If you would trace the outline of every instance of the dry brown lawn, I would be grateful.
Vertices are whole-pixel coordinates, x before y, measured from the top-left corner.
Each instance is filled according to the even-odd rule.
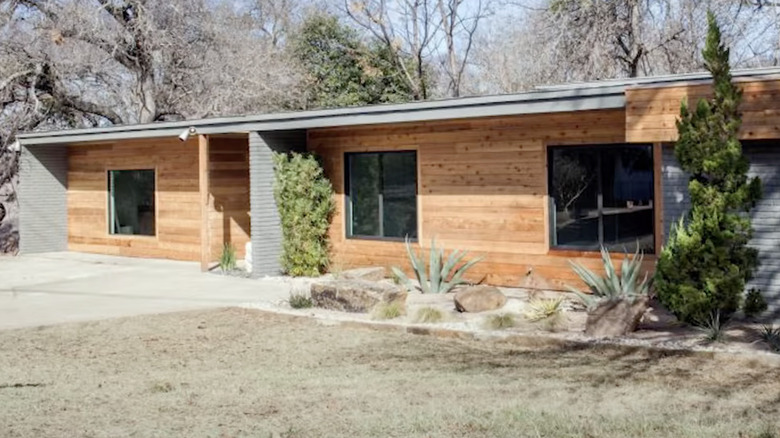
[[[311,320],[278,316],[251,310],[229,309],[120,319],[99,322],[0,332],[0,437],[231,437],[236,436],[341,437],[494,437],[780,437],[780,369],[765,362],[606,348],[525,348],[494,341],[468,341],[323,325]]]

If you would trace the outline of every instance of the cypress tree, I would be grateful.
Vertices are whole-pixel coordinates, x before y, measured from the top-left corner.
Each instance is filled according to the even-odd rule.
[[[747,245],[753,234],[748,212],[762,195],[760,179],[748,177],[749,162],[743,153],[738,134],[741,124],[739,109],[742,93],[732,80],[729,62],[729,49],[722,43],[720,30],[713,13],[708,12],[709,29],[703,56],[706,68],[713,76],[713,98],[700,100],[693,110],[683,101],[677,127],[679,135],[675,148],[675,155],[683,170],[688,173],[691,208],[687,216],[674,225],[670,237],[659,258],[655,279],[656,292],[660,300],[681,320],[702,326],[712,321],[725,321],[740,308],[744,300],[746,283],[751,279],[758,264],[758,251]]]

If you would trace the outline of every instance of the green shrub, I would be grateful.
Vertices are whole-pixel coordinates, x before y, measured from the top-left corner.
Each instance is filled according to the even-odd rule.
[[[458,250],[452,251],[446,259],[444,259],[445,249],[436,247],[435,239],[432,240],[429,255],[429,265],[426,266],[423,256],[417,254],[412,248],[407,236],[405,243],[408,256],[422,293],[434,293],[438,294],[450,292],[455,286],[466,283],[463,276],[468,270],[481,260],[481,258],[475,258],[467,262],[462,262],[469,252]],[[393,276],[410,291],[414,291],[416,287],[403,271],[396,267],[392,267]]]
[[[486,318],[485,323],[486,328],[493,330],[500,330],[508,328],[516,327],[516,320],[513,315],[508,313],[503,314],[490,315]]]
[[[652,282],[646,273],[641,281],[639,280],[642,267],[643,255],[639,250],[630,258],[626,255],[621,265],[620,274],[615,267],[608,251],[602,246],[601,255],[605,273],[603,277],[575,262],[569,262],[575,272],[590,289],[591,295],[581,293],[575,288],[569,287],[583,302],[590,309],[594,308],[600,302],[604,300],[633,300],[639,297],[649,295]]]
[[[234,247],[231,243],[228,242],[224,243],[218,262],[219,268],[224,272],[231,271],[236,269],[237,262],[236,251]]]
[[[761,340],[762,340],[769,346],[770,350],[776,352],[780,352],[780,327],[776,328],[772,325],[764,325],[760,333]]]
[[[383,302],[378,304],[373,308],[372,313],[372,319],[379,320],[385,320],[394,319],[402,316],[405,312],[404,306],[398,301],[386,302],[388,303]]]
[[[313,307],[313,302],[311,298],[307,294],[303,293],[299,293],[291,292],[288,301],[292,308],[297,309],[309,308]]]
[[[752,318],[757,316],[767,310],[768,306],[766,301],[760,291],[756,289],[750,289],[745,297],[745,301],[743,305],[743,311],[746,317]]]
[[[418,323],[436,323],[440,322],[444,320],[444,313],[438,309],[430,307],[423,307],[418,310],[415,316],[414,321]]]
[[[328,232],[334,207],[332,185],[325,176],[321,165],[313,154],[278,153],[274,155],[275,173],[274,195],[280,216],[283,239],[283,247],[281,259],[282,268],[288,274],[294,276],[317,276],[325,272],[329,263],[329,249]]]
[[[566,319],[565,310],[563,306],[564,300],[562,296],[557,298],[536,298],[529,301],[527,309],[524,311],[524,315],[529,321],[542,324],[547,330],[554,331],[558,330]]]
[[[714,15],[709,13],[709,31],[703,55],[706,67],[713,76],[714,96],[709,100],[700,100],[695,108],[689,109],[686,102],[682,103],[677,129],[679,134],[675,149],[675,155],[682,169],[690,175],[688,187],[691,203],[689,214],[673,226],[670,238],[659,257],[655,278],[655,288],[660,301],[682,321],[706,327],[711,326],[716,312],[719,320],[726,320],[741,307],[746,284],[752,277],[758,263],[758,252],[747,245],[753,233],[749,216],[746,214],[761,197],[761,182],[756,178],[748,178],[749,162],[743,153],[738,134],[741,124],[739,108],[742,97],[741,91],[732,81],[729,63],[729,51],[721,42],[721,35]]]

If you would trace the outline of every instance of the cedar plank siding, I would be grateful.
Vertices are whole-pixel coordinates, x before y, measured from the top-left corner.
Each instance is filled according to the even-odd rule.
[[[201,214],[198,175],[198,151],[197,138],[182,142],[175,138],[143,139],[96,145],[76,145],[68,147],[68,250],[112,255],[171,259],[190,261],[200,260],[200,241]],[[232,241],[240,258],[244,256],[244,244],[249,240],[248,152],[246,139],[228,139],[212,138],[209,155],[211,179],[209,209],[212,260],[217,259],[224,241]],[[117,236],[108,234],[107,171],[122,169],[156,169],[156,236]]]
[[[680,106],[683,99],[687,99],[689,106],[694,109],[699,99],[711,97],[711,84],[697,84],[668,87],[649,87],[629,88],[626,92],[626,142],[672,142],[677,140],[676,121],[680,113]],[[743,92],[743,101],[741,107],[743,122],[740,136],[742,140],[773,139],[780,138],[780,80],[746,81],[737,79]]]
[[[249,159],[248,140],[244,138],[211,138],[209,153],[210,213],[209,211],[211,259],[218,260],[225,242],[231,242],[236,251],[237,258],[243,259],[245,254],[245,245],[250,239],[249,192]]]
[[[570,258],[597,269],[601,264],[597,254],[573,252],[549,252],[546,145],[564,145],[620,143],[625,141],[624,110],[603,110],[411,124],[324,129],[309,131],[308,148],[322,157],[326,173],[332,181],[336,194],[336,210],[330,232],[334,264],[341,268],[373,265],[406,267],[408,263],[403,243],[386,241],[347,239],[345,235],[344,212],[344,152],[418,150],[418,215],[420,241],[426,248],[433,237],[449,249],[468,249],[472,256],[481,256],[485,259],[473,268],[471,279],[497,285],[516,286],[530,283],[559,289],[579,284],[569,265]],[[530,270],[535,274],[532,281],[526,275]]]

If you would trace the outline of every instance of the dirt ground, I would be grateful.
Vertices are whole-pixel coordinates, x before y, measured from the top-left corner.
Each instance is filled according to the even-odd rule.
[[[226,309],[120,319],[0,332],[0,437],[156,437],[179,436],[204,437],[365,437],[780,437],[780,368],[765,361],[676,353],[652,353],[639,349],[552,347],[531,349],[496,341],[469,341],[324,325],[313,320],[265,313],[248,309]]]

